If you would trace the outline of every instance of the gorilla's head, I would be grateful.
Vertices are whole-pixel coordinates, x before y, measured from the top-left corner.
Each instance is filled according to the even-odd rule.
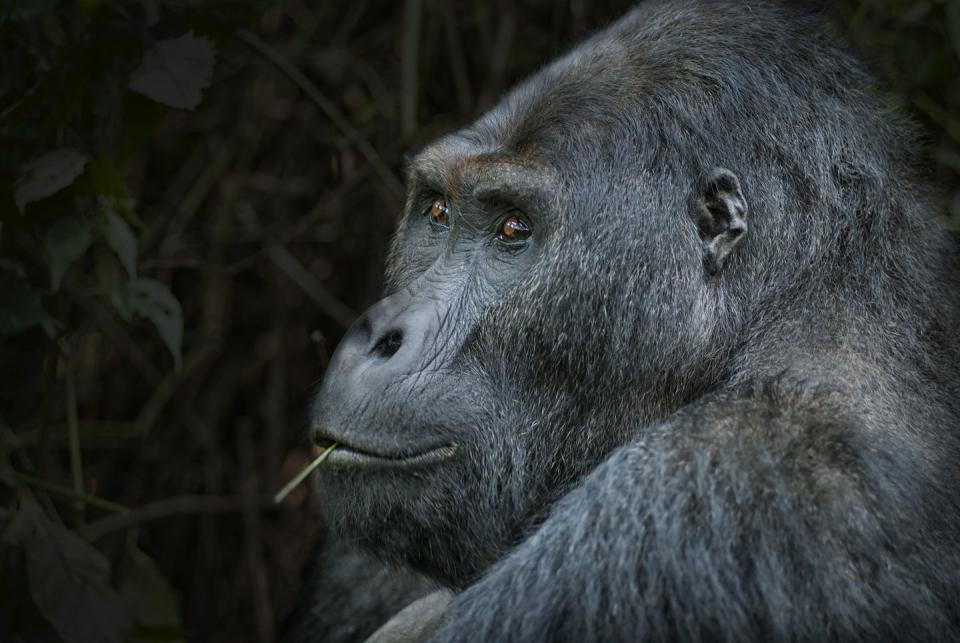
[[[910,129],[891,121],[856,57],[840,48],[821,15],[794,7],[758,6],[745,23],[742,10],[719,2],[642,6],[515,89],[475,124],[432,143],[413,158],[408,171],[409,192],[387,265],[387,294],[352,326],[333,358],[313,410],[313,438],[318,445],[339,443],[318,474],[325,510],[343,532],[386,556],[402,559],[452,584],[462,584],[497,559],[540,519],[549,504],[642,427],[741,376],[738,366],[760,347],[763,325],[785,311],[807,324],[796,306],[821,283],[871,274],[879,261],[857,214],[872,210],[879,225],[904,225],[892,213],[925,207],[923,203],[868,202],[878,191],[867,187],[911,163]]]

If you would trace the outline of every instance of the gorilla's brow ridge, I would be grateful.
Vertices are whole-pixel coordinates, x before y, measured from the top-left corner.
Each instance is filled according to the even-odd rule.
[[[505,201],[521,207],[541,207],[550,201],[551,195],[556,192],[558,181],[555,172],[529,159],[511,154],[495,152],[466,154],[450,153],[449,147],[430,148],[413,160],[410,166],[410,175],[415,185],[428,185],[452,195],[490,202]]]

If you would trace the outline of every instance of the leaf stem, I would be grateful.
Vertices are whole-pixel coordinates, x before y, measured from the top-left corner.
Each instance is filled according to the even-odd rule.
[[[315,459],[281,489],[273,498],[273,503],[278,504],[312,472],[324,461],[337,445],[337,443],[333,443],[328,447]]]

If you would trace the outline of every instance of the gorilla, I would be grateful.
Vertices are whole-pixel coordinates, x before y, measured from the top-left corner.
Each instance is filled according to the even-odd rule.
[[[288,641],[362,640],[402,607],[422,596],[436,596],[412,636],[434,641],[849,640],[960,640],[960,316],[956,243],[934,217],[944,207],[916,130],[817,6],[797,1],[650,0],[519,85],[474,123],[427,146],[408,163],[408,195],[387,262],[385,297],[358,319],[340,343],[311,409],[311,437],[318,447],[337,445],[316,475],[330,528],[287,632]],[[416,611],[396,633],[418,622]]]

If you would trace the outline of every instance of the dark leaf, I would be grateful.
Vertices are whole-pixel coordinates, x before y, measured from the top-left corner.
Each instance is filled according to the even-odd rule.
[[[131,612],[137,625],[153,632],[160,631],[172,634],[161,640],[176,640],[182,638],[181,629],[182,625],[178,595],[152,559],[132,545],[127,551],[120,566],[119,589]]]
[[[135,315],[151,320],[161,337],[173,356],[177,370],[181,367],[182,356],[181,349],[183,330],[183,317],[180,303],[165,285],[152,279],[141,278],[124,285],[112,294],[111,301],[120,315],[129,321]]]
[[[46,250],[50,258],[51,286],[53,290],[58,290],[64,274],[71,264],[83,256],[92,242],[92,233],[91,226],[83,219],[79,217],[65,217],[54,222],[47,228],[44,240]]]
[[[116,254],[131,279],[136,279],[136,269],[138,249],[137,237],[128,224],[114,209],[105,203],[104,211],[105,215],[104,237],[106,241]]]
[[[129,86],[132,90],[170,107],[193,110],[200,104],[203,90],[210,84],[215,56],[214,43],[207,38],[194,36],[191,32],[179,37],[160,41],[147,50],[140,65],[131,75]]]
[[[110,564],[105,556],[78,535],[61,525],[48,519],[39,506],[31,502],[21,502],[18,514],[19,528],[8,533],[8,538],[15,538],[26,553],[28,582],[31,596],[38,609],[67,643],[121,643],[130,627],[131,620],[120,594],[109,586]]]
[[[81,175],[88,160],[86,156],[72,148],[61,148],[32,161],[22,167],[14,192],[15,201],[21,212],[28,204],[48,197],[73,183],[76,178]]]

